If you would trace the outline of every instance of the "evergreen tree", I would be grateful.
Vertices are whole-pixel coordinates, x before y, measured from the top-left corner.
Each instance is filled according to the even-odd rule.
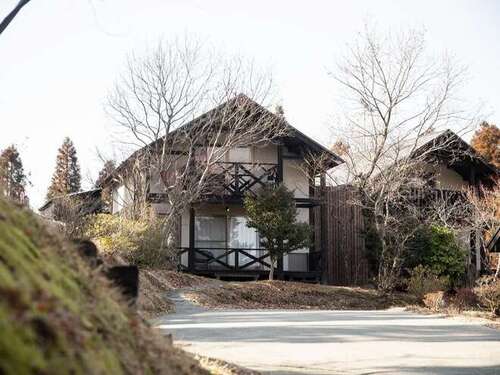
[[[79,166],[75,148],[72,141],[67,136],[59,149],[56,162],[56,168],[51,181],[47,194],[47,199],[49,199],[71,193],[77,192],[80,190],[81,182],[80,168]]]
[[[489,162],[496,166],[496,167],[500,168],[500,130],[497,126],[493,124],[489,124],[486,122],[482,122],[479,129],[475,133],[471,141],[471,144],[474,149]]]
[[[261,190],[257,196],[249,195],[245,197],[244,203],[248,218],[247,226],[256,229],[261,237],[261,243],[268,252],[271,260],[270,267],[269,279],[272,280],[274,276],[274,268],[280,256],[295,250],[309,246],[311,242],[312,231],[308,224],[296,222],[298,214],[293,193],[284,186],[281,185],[277,187],[266,187]]]
[[[25,173],[21,159],[17,149],[13,144],[1,152],[0,157],[0,193],[9,198],[21,203],[27,203],[26,191],[25,190],[27,182],[27,177]]]
[[[95,188],[101,187],[102,184],[107,177],[114,172],[116,168],[115,163],[113,160],[108,160],[104,163],[103,167],[99,173],[98,177],[95,183]]]

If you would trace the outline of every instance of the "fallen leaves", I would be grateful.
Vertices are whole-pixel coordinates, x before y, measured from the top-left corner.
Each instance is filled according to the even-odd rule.
[[[376,290],[356,287],[343,287],[282,281],[260,281],[256,282],[223,283],[209,288],[194,288],[183,293],[186,298],[200,305],[211,308],[300,309],[333,309],[337,310],[354,309],[384,309],[396,305],[403,305],[407,302],[399,296],[386,295]]]

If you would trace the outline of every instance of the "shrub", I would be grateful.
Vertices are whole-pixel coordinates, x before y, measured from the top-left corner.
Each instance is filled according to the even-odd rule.
[[[480,303],[490,311],[492,315],[500,315],[500,280],[492,276],[485,276],[476,281],[476,285],[475,292],[477,295]]]
[[[447,303],[446,304],[445,292],[441,291],[436,291],[438,292],[434,292],[426,293],[424,297],[423,298],[423,302],[426,307],[434,311],[439,311],[445,308]]]
[[[409,245],[407,263],[407,267],[412,268],[420,264],[429,268],[439,276],[444,276],[449,278],[451,285],[458,285],[465,273],[466,267],[465,268],[466,253],[460,246],[451,230],[442,226],[432,225],[417,231]]]
[[[459,311],[463,311],[467,308],[473,307],[478,305],[478,298],[476,294],[473,289],[469,288],[458,288],[455,293],[450,299],[450,303]]]
[[[426,294],[433,292],[440,291],[447,289],[449,285],[449,280],[445,277],[437,275],[434,271],[427,267],[419,265],[409,272],[410,276],[407,282],[407,286],[408,292],[416,296],[420,300],[422,300]]]
[[[164,234],[161,221],[152,216],[144,219],[136,220],[126,218],[118,215],[98,214],[89,220],[85,234],[96,242],[101,251],[112,254],[120,254],[130,263],[143,267],[163,267],[172,268],[175,262],[175,250],[167,248],[164,239]]]

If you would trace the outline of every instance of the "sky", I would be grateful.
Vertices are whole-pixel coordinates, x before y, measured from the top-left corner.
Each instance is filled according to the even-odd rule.
[[[336,109],[335,95],[339,88],[328,74],[367,21],[388,30],[398,30],[410,27],[425,29],[429,49],[434,53],[450,52],[462,63],[468,66],[469,80],[464,92],[467,103],[482,103],[485,120],[499,124],[500,118],[500,1],[490,0],[398,0],[349,0],[311,0],[305,1],[277,0],[32,0],[0,37],[0,150],[13,143],[18,146],[31,182],[28,192],[32,207],[37,208],[42,204],[54,169],[57,151],[66,135],[75,143],[82,171],[84,189],[97,175],[102,165],[97,150],[112,158],[115,154],[111,139],[113,123],[104,110],[106,96],[123,70],[127,55],[171,38],[193,35],[228,53],[245,56],[264,68],[272,70],[277,90],[277,98],[291,124],[325,145],[332,142],[330,128],[336,126],[333,120]],[[0,17],[4,17],[18,0],[0,0]]]

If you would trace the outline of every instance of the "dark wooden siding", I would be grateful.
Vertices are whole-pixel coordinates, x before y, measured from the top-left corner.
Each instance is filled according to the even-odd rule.
[[[344,186],[338,187],[326,187],[324,195],[323,222],[325,232],[322,250],[323,281],[328,284],[335,285],[362,285],[369,282],[369,269],[365,254],[365,248],[363,231],[365,226],[361,208],[350,203],[353,199],[353,193],[350,187]],[[321,210],[317,210],[315,220],[319,219],[321,215]]]

